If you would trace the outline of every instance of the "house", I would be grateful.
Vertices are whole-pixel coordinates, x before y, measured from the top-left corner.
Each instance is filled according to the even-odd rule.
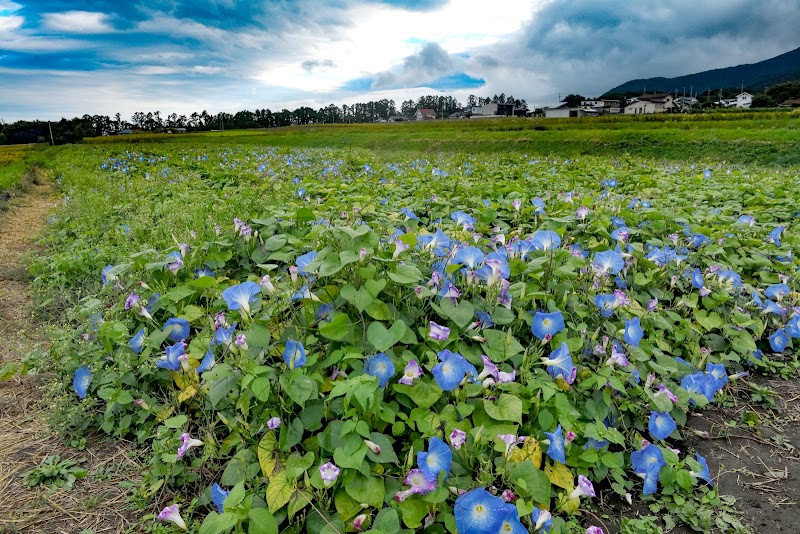
[[[603,114],[619,114],[621,109],[620,101],[607,99],[597,99],[593,100],[586,100],[581,102],[581,107],[590,113]]]
[[[591,111],[586,109],[575,107],[570,107],[567,102],[559,102],[559,103],[541,108],[545,118],[570,118],[592,116],[596,116],[598,113],[592,109]]]
[[[800,98],[796,98],[798,99],[792,99],[784,101],[781,105],[781,106],[790,107],[800,107]]]
[[[672,95],[668,93],[655,93],[651,94],[645,94],[641,95],[626,105],[624,109],[624,114],[650,114],[657,113],[674,112],[678,110]]]
[[[388,120],[388,122],[403,122],[411,120],[407,117],[403,116],[390,116]]]
[[[513,116],[514,112],[514,103],[489,103],[483,105],[480,115],[487,116]]]
[[[117,132],[118,135],[129,135],[133,133],[133,130],[131,129],[122,129]]]
[[[432,120],[436,118],[436,111],[432,109],[422,108],[424,109],[418,109],[415,115],[415,120]]]
[[[735,106],[739,108],[750,108],[752,104],[753,96],[749,93],[743,92],[736,96]]]

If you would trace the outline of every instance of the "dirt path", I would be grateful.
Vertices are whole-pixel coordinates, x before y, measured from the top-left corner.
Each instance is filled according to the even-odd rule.
[[[124,445],[111,443],[100,437],[89,437],[83,450],[67,446],[48,427],[46,415],[50,407],[45,389],[47,377],[17,376],[0,383],[0,532],[50,533],[121,532],[131,529],[134,515],[126,501],[127,491],[119,482],[131,481],[141,470]],[[22,258],[33,246],[35,236],[42,229],[56,199],[47,185],[34,185],[29,193],[14,200],[0,216],[0,368],[10,363],[19,363],[31,350],[46,349],[45,342],[32,318],[32,303],[28,290],[28,276]],[[84,459],[80,464],[89,474],[77,482],[72,490],[54,489],[44,486],[26,487],[21,474],[39,466],[44,459],[57,454],[63,459]]]

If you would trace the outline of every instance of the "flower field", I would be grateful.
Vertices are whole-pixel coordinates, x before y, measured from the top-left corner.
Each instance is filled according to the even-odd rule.
[[[50,353],[70,395],[66,427],[79,434],[95,427],[149,449],[142,496],[162,511],[151,520],[168,530],[263,533],[428,532],[451,533],[602,532],[592,502],[601,492],[625,502],[647,502],[659,494],[716,496],[706,459],[680,445],[688,413],[725,396],[729,383],[783,367],[800,335],[800,310],[797,306],[797,170],[591,157],[569,160],[518,155],[414,157],[322,149],[293,150],[222,144],[211,146],[97,144],[56,152],[50,165],[66,197],[43,238],[44,251],[31,267],[40,308],[68,318]],[[715,525],[733,532],[741,526]]]

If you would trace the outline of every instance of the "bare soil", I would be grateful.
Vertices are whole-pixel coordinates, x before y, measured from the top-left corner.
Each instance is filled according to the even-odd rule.
[[[50,376],[18,375],[0,383],[0,533],[39,533],[124,532],[132,529],[136,518],[127,500],[126,483],[135,483],[135,477],[141,472],[131,448],[122,443],[115,443],[100,436],[90,436],[83,451],[67,446],[47,423],[46,416],[52,408],[49,404],[45,387]],[[27,193],[14,199],[0,215],[0,368],[9,363],[20,363],[32,350],[46,350],[46,342],[41,333],[41,326],[33,320],[33,306],[28,289],[29,278],[22,258],[33,249],[35,236],[42,229],[55,201],[50,186],[33,183]],[[30,488],[23,482],[23,474],[37,467],[50,455],[58,455],[63,459],[86,458],[80,465],[90,473],[70,490],[37,486]]]

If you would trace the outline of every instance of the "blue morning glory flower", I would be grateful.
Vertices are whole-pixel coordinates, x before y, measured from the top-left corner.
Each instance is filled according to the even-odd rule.
[[[608,179],[601,181],[600,185],[604,187],[611,188],[615,187],[619,184],[618,183],[616,179]]]
[[[742,215],[737,219],[736,223],[741,225],[745,225],[752,226],[755,224],[755,220],[753,216],[747,215]]]
[[[677,428],[677,424],[668,412],[657,412],[653,411],[650,416],[648,428],[651,435],[654,439],[664,440]]]
[[[501,518],[497,532],[505,534],[528,534],[528,529],[521,524],[516,506],[510,503],[506,503]]]
[[[284,350],[282,354],[284,360],[289,368],[292,369],[303,367],[306,363],[306,352],[301,342],[289,339],[286,342]]]
[[[716,382],[716,389],[718,390],[722,388],[729,381],[727,372],[723,364],[717,364],[707,363],[705,370],[707,374],[712,376]]]
[[[101,273],[101,277],[102,285],[105,286],[109,285],[116,277],[112,274],[113,267],[112,265],[108,265],[102,269]]]
[[[74,372],[73,381],[73,389],[79,398],[83,399],[86,397],[88,388],[91,382],[92,374],[87,366],[83,365]]]
[[[514,255],[524,261],[531,252],[537,248],[531,239],[523,239],[525,240],[520,240],[511,244],[512,251]]]
[[[209,349],[205,354],[204,357],[195,371],[199,374],[206,371],[210,370],[216,364],[215,357],[213,351]]]
[[[481,324],[480,326],[483,328],[491,328],[495,324],[492,319],[489,313],[485,312],[486,311],[477,310],[476,315]]]
[[[610,237],[615,240],[624,242],[628,239],[630,232],[629,227],[622,227],[618,228],[611,232]]]
[[[779,301],[785,296],[789,294],[790,290],[789,286],[783,282],[778,284],[774,284],[768,287],[765,291],[765,296],[768,298],[774,299]]]
[[[549,533],[553,526],[553,520],[550,512],[543,510],[534,505],[534,509],[531,515],[531,522],[533,523],[535,532]]]
[[[434,234],[430,234],[418,236],[417,242],[420,247],[428,250],[432,250],[435,255],[440,257],[446,255],[451,245],[451,241],[447,235],[440,229],[438,229]]]
[[[319,321],[326,319],[330,320],[330,315],[334,308],[333,305],[326,303],[322,303],[317,310],[315,316],[316,320]]]
[[[160,357],[156,361],[157,368],[167,369],[172,371],[176,371],[180,370],[181,364],[179,358],[185,355],[186,344],[179,342],[171,346],[166,347],[165,351],[165,355]]]
[[[404,215],[409,219],[419,221],[418,217],[413,211],[408,208],[402,208],[400,212]]]
[[[789,338],[784,330],[785,329],[779,329],[769,337],[770,346],[774,352],[782,353],[785,350],[789,343]]]
[[[785,333],[792,338],[796,338],[800,337],[800,315],[794,315],[787,323],[785,326]]]
[[[219,326],[216,330],[214,337],[211,343],[212,346],[217,345],[223,346],[227,346],[231,344],[233,340],[233,336],[237,323],[235,323],[229,327]]]
[[[300,289],[291,296],[291,300],[293,301],[305,299],[313,299],[316,297],[311,293],[307,284],[304,284]]]
[[[738,289],[742,289],[742,283],[740,275],[732,270],[719,270],[717,273],[718,278],[724,283],[728,284],[732,287]]]
[[[775,302],[771,300],[767,300],[764,307],[764,314],[769,314],[784,315],[785,309]]]
[[[555,232],[547,230],[541,230],[534,233],[530,240],[534,250],[552,250],[557,248],[561,242],[560,236]]]
[[[477,371],[474,366],[459,354],[446,349],[439,352],[437,356],[440,361],[432,370],[434,378],[441,389],[445,391],[451,391],[457,387],[464,379],[468,375],[471,380],[476,380],[478,376]]]
[[[661,449],[652,443],[646,447],[638,451],[631,453],[631,464],[635,472],[639,475],[644,477],[644,494],[648,495],[656,492],[659,472],[661,468],[666,465]]]
[[[692,286],[697,289],[702,289],[704,286],[704,281],[703,276],[699,268],[695,268],[691,273],[691,278]]]
[[[314,261],[318,255],[317,251],[311,251],[307,253],[300,256],[296,260],[296,265],[298,269],[298,273],[305,276],[308,276],[313,273],[306,270],[310,263]]]
[[[710,243],[711,239],[707,236],[701,233],[697,233],[689,236],[688,244],[691,248],[696,249],[700,248],[702,245]]]
[[[535,209],[533,213],[535,215],[545,215],[545,203],[543,199],[539,197],[531,199],[531,203]]]
[[[710,403],[717,391],[717,380],[711,375],[700,372],[696,372],[685,376],[681,382],[681,387],[687,391],[687,392],[705,396]]]
[[[621,218],[616,216],[612,216],[612,224],[616,227],[618,228],[623,227],[627,227],[627,223]]]
[[[145,328],[141,328],[132,338],[129,342],[128,345],[135,353],[140,354],[143,349],[145,338]]]
[[[777,247],[781,247],[781,241],[780,237],[784,229],[783,225],[775,228],[769,233],[768,237],[768,241],[774,243]]]
[[[224,514],[224,509],[223,505],[225,500],[229,494],[231,490],[225,490],[215,482],[212,486],[211,494],[213,503],[215,504],[220,514]]]
[[[587,442],[584,446],[584,450],[594,449],[599,451],[603,451],[609,449],[610,443],[606,440],[598,440],[594,438],[588,438]]]
[[[368,374],[378,378],[380,387],[385,387],[389,381],[395,374],[395,367],[391,359],[384,353],[379,353],[370,357],[366,358],[364,365],[364,371]]]
[[[214,272],[210,270],[206,265],[203,269],[198,269],[194,270],[195,278],[199,278],[207,276],[212,278],[216,276]]]
[[[261,286],[257,283],[249,281],[232,286],[222,292],[222,296],[230,310],[237,310],[242,309],[249,314],[250,308],[250,304],[258,300],[257,296],[261,291]]]
[[[188,339],[190,334],[190,326],[187,320],[179,318],[168,318],[163,327],[163,331],[169,331],[168,338],[172,341],[177,342],[183,340]]]
[[[469,246],[464,248],[460,248],[455,255],[451,262],[464,265],[471,270],[475,270],[475,268],[483,262],[485,257],[483,252],[475,246]]]
[[[624,266],[624,261],[620,253],[619,253],[614,250],[608,250],[596,253],[594,259],[594,264],[607,273],[615,275],[619,273]]]
[[[506,503],[500,498],[492,495],[483,488],[476,488],[456,498],[454,513],[456,520],[457,531],[462,534],[493,534],[499,531],[503,517]]]
[[[546,432],[544,433],[549,441],[548,449],[546,454],[552,459],[563,464],[566,463],[565,454],[565,443],[563,435],[563,431],[561,425],[559,424],[554,432]]]
[[[550,357],[542,361],[547,367],[548,373],[554,378],[560,377],[568,381],[574,367],[573,360],[566,342],[562,342],[561,346],[557,349],[551,352]]]
[[[693,477],[698,478],[704,480],[713,486],[712,479],[707,461],[705,458],[698,453],[696,453],[696,461],[701,465],[701,471],[692,471],[691,473]]]
[[[437,437],[432,437],[428,444],[428,452],[417,452],[417,464],[427,480],[433,482],[437,481],[438,474],[443,471],[447,477],[449,474],[452,461],[452,452],[450,448],[444,441]]]
[[[599,294],[595,296],[594,303],[600,310],[601,316],[606,317],[610,317],[613,313],[616,306],[616,299],[615,295],[611,294]]]
[[[532,335],[543,341],[547,335],[554,336],[559,332],[564,329],[565,325],[561,311],[557,311],[550,313],[546,313],[539,311],[537,311],[534,316],[531,328]]]
[[[640,324],[640,317],[636,317],[627,321],[626,320],[624,332],[624,341],[631,346],[638,347],[642,339],[644,334]]]
[[[709,169],[705,169],[703,172],[703,177],[706,179],[710,179],[712,176],[712,171]]]
[[[455,211],[450,214],[451,219],[455,221],[458,224],[462,226],[464,230],[469,230],[473,228],[475,223],[476,223],[476,219],[468,214],[462,211]]]

